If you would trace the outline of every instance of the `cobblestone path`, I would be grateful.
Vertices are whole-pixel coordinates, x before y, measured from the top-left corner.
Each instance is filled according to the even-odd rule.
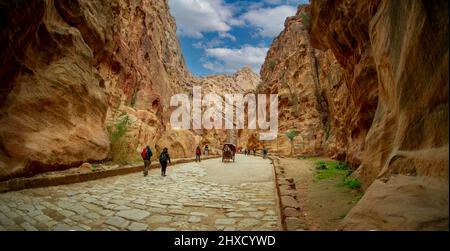
[[[149,230],[280,230],[277,196],[270,161],[255,157],[238,156],[236,163],[223,163],[218,159],[205,160],[200,163],[191,163],[169,166],[167,177],[160,177],[160,170],[151,170],[148,177],[143,177],[141,173],[137,173],[81,183],[43,188],[31,189],[0,194],[0,230],[130,230],[134,231]]]

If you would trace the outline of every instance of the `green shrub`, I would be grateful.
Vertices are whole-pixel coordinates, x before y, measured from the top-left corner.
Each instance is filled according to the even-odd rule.
[[[323,170],[328,169],[328,168],[325,162],[323,161],[317,161],[315,164],[316,170]]]
[[[291,131],[287,131],[284,133],[286,137],[290,140],[291,147],[291,151],[290,155],[293,156],[294,154],[294,140],[300,133],[299,131],[293,130],[289,130]]]
[[[111,141],[117,141],[122,138],[124,137],[128,130],[129,119],[128,115],[125,115],[117,124],[116,123],[112,129],[112,127],[108,127],[108,131],[110,138]]]
[[[301,15],[302,21],[304,25],[308,30],[310,26],[310,16],[308,14],[302,13]]]
[[[315,168],[317,171],[315,178],[316,181],[326,179],[333,179],[339,177],[341,177],[346,180],[352,172],[350,168],[345,162],[337,161],[316,161],[315,164]],[[348,186],[356,187],[357,183],[354,181],[348,181],[350,182]],[[348,185],[345,183],[344,181],[345,185]]]
[[[273,59],[272,59],[268,61],[268,66],[271,71],[275,68],[276,64],[276,61]]]
[[[316,161],[315,163],[316,169],[320,170],[329,169],[346,170],[350,170],[350,168],[345,162],[337,161]]]
[[[326,168],[328,169],[317,170],[316,176],[315,179],[316,181],[321,180],[330,179],[334,179],[340,177],[345,177],[345,176],[347,172],[346,170],[339,170],[335,168]]]
[[[338,162],[336,166],[336,169],[343,170],[348,170],[350,169],[348,165],[344,162]]]
[[[344,184],[348,187],[352,189],[357,189],[361,188],[361,182],[357,179],[350,177],[346,177],[344,180]]]
[[[129,147],[129,141],[126,137],[126,133],[128,132],[128,126],[130,122],[128,115],[125,115],[119,122],[112,127],[111,126],[107,128],[109,137],[111,144],[111,148],[108,157],[108,159],[115,163],[123,164],[127,164],[129,161],[131,150]]]

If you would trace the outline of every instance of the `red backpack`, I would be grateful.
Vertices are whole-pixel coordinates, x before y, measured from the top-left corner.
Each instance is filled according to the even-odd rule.
[[[141,155],[141,157],[144,159],[148,158],[147,157],[147,147],[146,147],[142,150]]]

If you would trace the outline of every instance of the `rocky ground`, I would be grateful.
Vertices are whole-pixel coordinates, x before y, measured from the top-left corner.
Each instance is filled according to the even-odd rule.
[[[0,194],[0,230],[130,230],[134,231],[147,230],[281,230],[275,186],[273,178],[273,168],[269,161],[256,157],[247,157],[239,155],[235,163],[222,164],[220,159],[205,160],[200,163],[192,163],[170,166],[167,177],[161,177],[158,169],[151,170],[148,177],[143,178],[141,173],[137,173],[81,183],[20,191]],[[218,168],[224,167],[220,171],[220,176],[229,178],[221,179],[217,178]],[[236,181],[235,176],[241,177]]]

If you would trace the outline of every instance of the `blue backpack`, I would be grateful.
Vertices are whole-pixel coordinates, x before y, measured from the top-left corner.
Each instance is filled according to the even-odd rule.
[[[152,152],[150,148],[149,147],[145,147],[141,153],[141,157],[145,160],[150,159],[152,155]]]

